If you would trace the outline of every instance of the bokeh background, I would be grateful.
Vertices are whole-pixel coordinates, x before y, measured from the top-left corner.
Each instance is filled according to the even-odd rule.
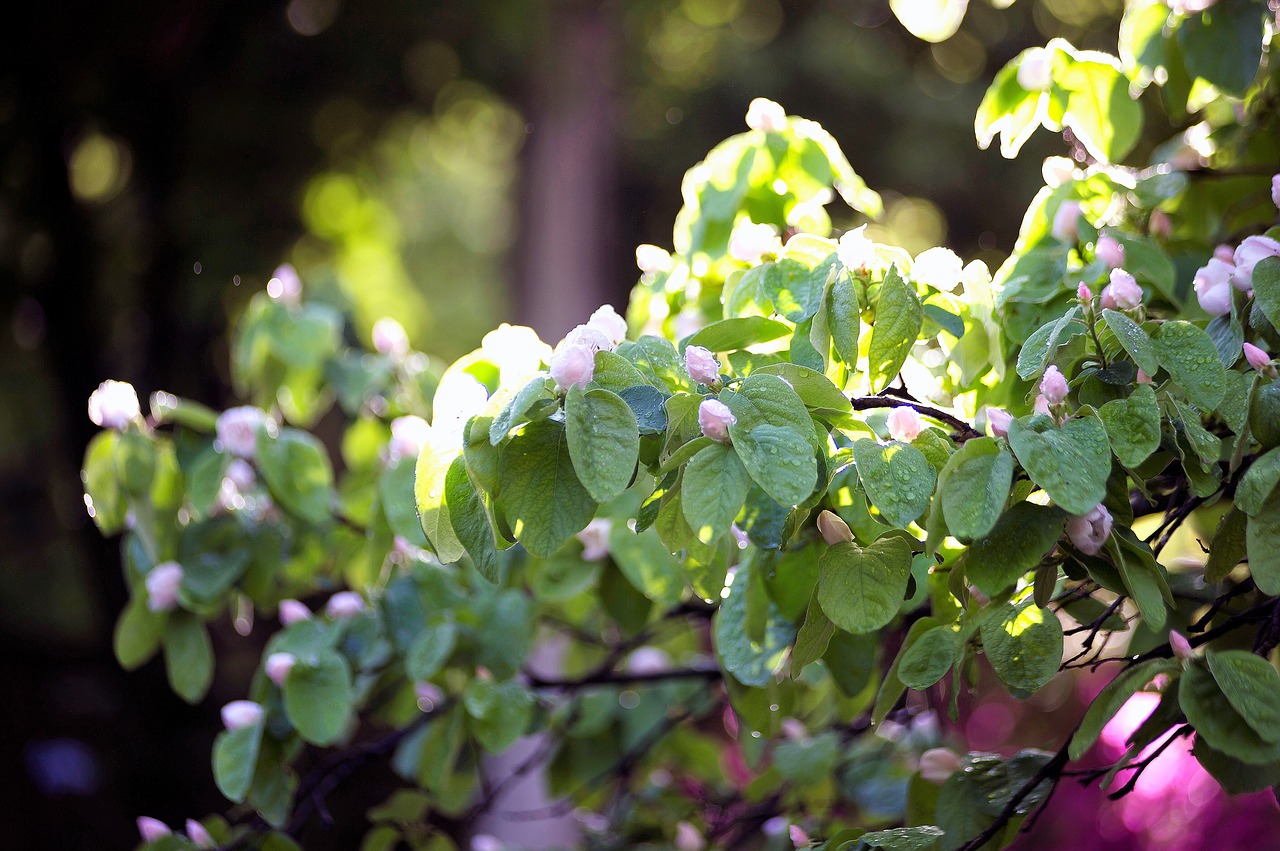
[[[972,118],[988,79],[1020,49],[1062,35],[1078,46],[1114,50],[1120,0],[1024,0],[1006,9],[975,0],[957,36],[936,46],[913,39],[881,0],[287,0],[139,0],[128,4],[26,3],[0,34],[0,639],[0,714],[3,845],[9,848],[123,848],[135,843],[134,816],[146,813],[172,822],[224,808],[206,766],[220,704],[241,695],[260,648],[225,625],[214,630],[220,675],[208,700],[191,708],[169,693],[159,661],[125,674],[111,656],[110,627],[125,598],[115,543],[101,540],[84,512],[77,468],[93,427],[84,413],[87,396],[107,376],[133,382],[143,394],[162,389],[219,406],[231,405],[226,336],[239,310],[282,260],[294,263],[311,293],[343,308],[360,337],[384,314],[400,319],[418,347],[448,360],[467,351],[498,321],[525,321],[553,341],[601,302],[624,308],[639,242],[669,246],[682,174],[721,138],[739,131],[749,99],[764,95],[826,126],[889,208],[878,237],[917,250],[940,243],[995,266],[1012,246],[1022,211],[1041,183],[1039,161],[1063,147],[1040,133],[1012,163],[973,144]],[[1097,796],[1063,790],[1041,829],[1062,847],[1195,848],[1207,834],[1182,831],[1181,846],[1116,807],[1097,816]],[[984,749],[1053,745],[1054,725],[1036,712],[1078,713],[1093,684],[1066,685],[1044,705],[980,708],[963,729]],[[355,847],[364,812],[392,780],[375,770],[331,806],[355,827],[328,833],[314,847]],[[1209,791],[1196,793],[1224,823],[1276,826],[1265,800],[1228,808]]]

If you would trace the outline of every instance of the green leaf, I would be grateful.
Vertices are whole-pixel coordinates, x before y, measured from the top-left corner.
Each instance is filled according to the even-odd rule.
[[[792,329],[784,323],[761,316],[749,316],[722,320],[705,326],[686,340],[685,345],[696,345],[714,352],[725,352],[743,349],[749,346],[782,338],[792,334]]]
[[[431,548],[441,563],[455,563],[466,553],[466,549],[458,539],[452,524],[446,493],[447,477],[454,461],[461,453],[461,449],[433,435],[420,454],[415,467],[415,498],[420,522]]]
[[[1102,314],[1105,322],[1123,348],[1130,356],[1136,365],[1149,375],[1154,376],[1158,370],[1160,363],[1152,340],[1142,328],[1125,314],[1111,309],[1103,309]]]
[[[416,546],[423,547],[429,545],[418,517],[414,492],[415,484],[415,464],[406,459],[389,466],[378,478],[378,495],[385,515],[393,533],[404,538]]]
[[[165,633],[167,617],[164,613],[152,612],[147,605],[148,596],[144,588],[139,587],[121,613],[116,623],[113,635],[113,650],[122,667],[130,671],[135,670],[152,658],[159,648]]]
[[[1071,514],[1085,514],[1104,499],[1111,468],[1111,451],[1106,432],[1101,422],[1093,415],[1071,417],[1059,427],[1049,416],[1037,415],[1014,420],[1009,426],[1008,439],[1018,460],[1036,484],[1043,488],[1058,505]]]
[[[1280,257],[1266,257],[1255,264],[1251,281],[1255,292],[1255,303],[1274,327],[1280,328]]]
[[[684,576],[676,560],[659,538],[656,530],[650,529],[640,533],[632,532],[625,523],[616,523],[610,528],[609,545],[611,558],[631,584],[646,597],[666,609],[678,604],[685,587]]]
[[[1133,149],[1140,137],[1143,120],[1142,107],[1129,95],[1129,81],[1112,62],[1072,59],[1055,72],[1054,83],[1067,91],[1066,107],[1061,124],[1071,129],[1075,137],[1096,159],[1106,162],[1119,162]]]
[[[872,439],[864,438],[854,442],[853,453],[859,476],[870,500],[889,524],[903,528],[922,515],[929,504],[936,478],[934,469],[922,452],[909,444],[894,441],[883,445]]]
[[[730,427],[733,443],[740,459],[755,481],[772,497],[784,505],[795,505],[805,501],[817,483],[817,469],[810,442],[804,435],[789,427],[758,425],[754,429],[733,434],[734,426]]]
[[[701,542],[710,543],[726,532],[741,511],[751,484],[751,478],[735,452],[731,448],[714,442],[700,451],[691,459],[685,470],[682,488],[682,507],[686,520]]]
[[[666,399],[658,389],[648,384],[640,384],[623,388],[617,393],[631,409],[637,421],[639,435],[662,435],[667,429],[667,416],[665,408]]]
[[[824,654],[835,631],[835,626],[822,610],[816,585],[810,597],[803,622],[797,635],[790,659],[790,672],[792,679],[799,677],[806,666],[818,660]]]
[[[1025,53],[1006,64],[997,74],[985,93],[975,115],[975,134],[979,147],[985,150],[998,133],[1001,137],[1001,155],[1009,159],[1013,159],[1038,125],[1038,106],[1043,93],[1026,91],[1017,83],[1017,69]]]
[[[944,830],[932,825],[888,829],[864,834],[858,839],[857,850],[863,849],[881,849],[881,851],[932,851],[944,834]]]
[[[1273,493],[1256,515],[1247,519],[1246,544],[1250,570],[1258,589],[1268,596],[1280,595],[1280,497]]]
[[[1243,97],[1256,77],[1261,56],[1265,14],[1258,4],[1244,0],[1227,0],[1198,15],[1192,15],[1178,28],[1177,39],[1187,70],[1192,76],[1202,78],[1228,94]]]
[[[1178,699],[1180,707],[1199,736],[1204,738],[1209,746],[1225,754],[1250,764],[1264,764],[1280,758],[1280,744],[1268,742],[1253,729],[1228,699],[1204,662],[1197,660],[1188,664],[1179,680]]]
[[[291,671],[284,685],[284,707],[289,719],[303,740],[319,746],[328,746],[337,742],[343,735],[352,716],[353,690],[351,672],[344,658],[335,651],[327,650],[310,659],[301,658]]]
[[[981,633],[984,649],[996,673],[1007,686],[1027,693],[1034,693],[1054,677],[1062,660],[1063,634],[1060,622],[1052,611],[1035,606],[1030,599],[1016,606],[1007,603],[999,608],[982,624]]]
[[[1174,673],[1179,666],[1173,661],[1166,659],[1151,659],[1124,670],[1107,684],[1089,706],[1069,747],[1070,760],[1078,760],[1092,747],[1109,721],[1131,697],[1154,679],[1157,675]]]
[[[452,620],[441,620],[434,623],[429,623],[416,635],[405,656],[405,672],[409,678],[415,681],[425,681],[436,675],[448,660],[452,653],[456,643],[457,627]]]
[[[613,392],[599,389],[584,391],[578,385],[569,389],[565,402],[565,427],[569,452],[578,479],[597,502],[608,502],[623,492],[627,487],[635,470],[639,451],[639,436],[637,418],[624,400]]]
[[[1222,518],[1213,537],[1204,571],[1204,582],[1209,583],[1217,583],[1225,579],[1236,566],[1245,559],[1247,551],[1246,537],[1248,517],[1236,507],[1232,507]]]
[[[1230,795],[1238,795],[1261,791],[1269,787],[1280,785],[1280,761],[1267,763],[1262,765],[1251,765],[1224,754],[1208,746],[1203,738],[1197,737],[1192,752],[1204,768],[1223,788]]]
[[[1126,590],[1133,600],[1148,627],[1157,630],[1163,628],[1167,618],[1165,604],[1171,597],[1166,579],[1160,567],[1145,544],[1138,544],[1136,538],[1125,541],[1122,529],[1116,529],[1105,545],[1120,573]]]
[[[457,539],[465,548],[479,574],[488,581],[495,584],[501,579],[493,530],[483,501],[469,475],[464,458],[460,455],[455,457],[446,475],[445,484],[445,502],[449,508],[448,518]]]
[[[773,750],[774,765],[783,778],[794,783],[809,784],[821,782],[827,778],[835,766],[840,754],[840,743],[838,735],[832,731],[796,740],[783,740],[777,743]]]
[[[1008,499],[1012,482],[1014,464],[1013,457],[993,439],[984,437],[968,441],[949,458],[942,478],[943,484],[940,488],[941,506],[949,533],[962,541],[970,541],[987,535],[994,527]]]
[[[472,732],[481,746],[491,753],[502,753],[525,732],[533,713],[534,703],[533,695],[523,686],[513,681],[501,683],[477,679],[471,681],[464,694],[463,705],[472,720],[470,726]]]
[[[856,364],[860,331],[860,316],[861,310],[857,288],[849,275],[845,274],[837,277],[832,283],[827,300],[827,325],[831,338],[832,346],[839,359],[849,366]]]
[[[903,539],[895,535],[880,538],[863,550],[851,543],[840,543],[830,547],[820,560],[818,599],[823,611],[837,627],[852,633],[865,633],[881,628],[891,621],[901,607],[906,591],[912,559],[911,549]]]
[[[923,313],[921,305],[915,293],[903,279],[894,265],[885,276],[877,301],[876,316],[868,352],[868,366],[871,386],[874,391],[882,390],[898,373],[906,359],[922,327]]]
[[[1255,516],[1262,511],[1266,501],[1280,483],[1280,447],[1272,449],[1255,459],[1241,479],[1237,489],[1235,499],[1236,505],[1248,515]]]
[[[923,691],[938,682],[955,663],[960,647],[959,635],[949,624],[928,630],[903,654],[898,667],[897,675],[905,685],[918,691]]]
[[[885,676],[875,700],[871,715],[873,724],[879,724],[896,705],[906,688],[898,675],[901,660],[919,638],[927,631],[939,625],[938,619],[926,616],[914,621],[908,630],[898,654]]]
[[[1207,412],[1213,411],[1223,399],[1226,387],[1225,372],[1213,342],[1202,329],[1185,321],[1169,320],[1161,325],[1153,340],[1160,362],[1194,405]]]
[[[321,524],[331,517],[330,507],[333,487],[333,471],[327,452],[319,440],[309,433],[298,429],[284,428],[274,440],[260,434],[258,463],[264,480],[273,497],[289,512],[312,524]]]
[[[102,535],[112,535],[120,531],[123,526],[128,507],[120,488],[114,458],[120,432],[109,429],[98,433],[89,443],[84,458],[82,478],[90,514]]]
[[[214,660],[212,648],[206,628],[198,617],[188,612],[177,610],[170,613],[163,641],[166,670],[169,682],[175,693],[190,705],[199,702],[209,690],[214,672]]]
[[[760,285],[760,292],[773,303],[777,312],[793,322],[802,322],[815,314],[819,307],[829,270],[823,263],[816,271],[793,259],[783,258],[770,266]]]
[[[491,445],[496,446],[504,440],[512,430],[530,421],[540,409],[552,407],[556,399],[555,381],[546,375],[540,375],[529,382],[514,395],[500,413],[492,421],[489,428],[489,440]],[[620,361],[640,378],[639,373],[625,361],[610,352],[609,354]]]
[[[1102,405],[1098,412],[1099,416],[1105,427],[1112,451],[1123,466],[1130,468],[1137,467],[1159,448],[1161,436],[1161,420],[1159,408],[1154,391],[1150,385],[1141,384],[1136,386],[1128,398],[1109,401]]]
[[[1241,650],[1229,650],[1217,652],[1210,650],[1205,654],[1209,669],[1223,694],[1250,727],[1269,743],[1280,743],[1280,673],[1265,659],[1253,653]]]
[[[630,361],[650,383],[673,393],[692,389],[683,360],[670,342],[659,337],[645,335],[633,342],[624,342],[615,350],[617,354]]]
[[[846,415],[852,412],[852,406],[848,397],[823,373],[795,364],[783,363],[759,367],[753,374],[777,375],[789,384],[797,393],[806,407],[820,416]]]
[[[1074,305],[1061,317],[1043,325],[1028,337],[1019,352],[1015,369],[1020,378],[1029,379],[1040,374],[1051,361],[1059,347],[1078,335],[1084,333],[1085,327],[1076,319],[1079,315],[1079,307]]]
[[[504,446],[501,454],[497,500],[498,509],[520,542],[533,554],[542,558],[548,558],[591,520],[595,513],[596,503],[577,477],[567,444],[565,429],[556,423],[544,420],[531,424]]]
[[[745,686],[759,688],[768,685],[784,657],[788,647],[795,636],[795,627],[779,614],[771,602],[768,608],[765,631],[761,638],[753,639],[746,628],[749,590],[752,583],[753,559],[747,558],[738,568],[728,594],[713,618],[713,641],[722,667]]]
[[[220,732],[215,740],[212,753],[214,778],[220,792],[227,798],[236,803],[243,803],[251,787],[263,733],[263,725],[260,721],[249,726]]]

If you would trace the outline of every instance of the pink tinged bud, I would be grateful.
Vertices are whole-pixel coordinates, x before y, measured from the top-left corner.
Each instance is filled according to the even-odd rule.
[[[1101,299],[1101,303],[1104,308],[1123,310],[1132,310],[1141,305],[1143,293],[1141,286],[1137,284],[1135,277],[1122,269],[1113,269],[1110,274],[1110,283],[1104,288]]]
[[[1229,314],[1231,310],[1232,294],[1232,280],[1235,268],[1232,262],[1220,258],[1216,255],[1197,271],[1194,277],[1194,289],[1201,308],[1211,315],[1219,316]]]
[[[1045,415],[1050,415],[1051,413],[1048,401],[1043,394],[1038,394],[1033,403],[1033,413]]]
[[[886,418],[886,426],[892,440],[909,443],[915,439],[923,429],[924,425],[918,413],[912,408],[908,406],[899,406],[892,409]]]
[[[550,373],[560,391],[564,391],[573,386],[582,386],[591,382],[594,372],[594,350],[585,346],[568,346],[558,350],[553,354],[549,366]]]
[[[691,345],[686,347],[685,356],[686,369],[691,379],[697,383],[708,385],[715,385],[719,380],[720,364],[709,349],[699,346]]]
[[[851,543],[854,539],[852,532],[846,522],[831,510],[823,510],[817,518],[816,525],[824,540],[829,545],[835,545],[841,543]]]
[[[595,518],[583,529],[576,536],[583,546],[582,558],[586,561],[598,561],[609,555],[609,538],[612,526],[612,521],[606,518]]]
[[[164,823],[154,818],[143,816],[136,819],[137,828],[143,842],[153,842],[172,834],[171,829]]]
[[[440,687],[430,681],[422,681],[414,683],[414,694],[420,710],[425,711],[430,711],[438,704],[444,700],[444,692]]]
[[[332,595],[326,605],[326,614],[332,619],[336,620],[353,618],[365,611],[365,604],[363,598],[357,593],[350,591],[344,591]]]
[[[430,439],[431,430],[429,425],[423,418],[416,416],[403,416],[393,420],[390,427],[391,436],[388,448],[388,460],[392,465],[403,459],[416,460]]]
[[[1171,631],[1169,635],[1169,643],[1175,657],[1185,661],[1190,659],[1195,656],[1194,650],[1187,638],[1177,631]]]
[[[306,605],[295,599],[284,599],[279,605],[279,618],[282,624],[286,626],[312,618],[312,613]]]
[[[671,254],[657,245],[644,244],[637,247],[635,252],[637,266],[642,273],[649,274],[654,274],[666,271],[671,267]]]
[[[799,848],[809,846],[811,842],[810,838],[805,830],[798,825],[792,824],[789,828],[789,835],[794,847]]]
[[[281,264],[273,273],[266,286],[268,296],[272,299],[291,306],[296,306],[301,303],[302,283],[298,274],[292,264]]]
[[[1067,522],[1066,527],[1067,534],[1073,545],[1084,554],[1093,555],[1099,552],[1111,534],[1112,526],[1112,516],[1105,506],[1099,504],[1085,514],[1072,516]]]
[[[960,257],[948,248],[942,247],[934,247],[926,250],[916,257],[911,270],[912,279],[918,283],[930,286],[940,291],[953,292],[961,282],[963,271],[963,263]]]
[[[109,380],[102,383],[90,396],[88,402],[88,416],[94,424],[104,428],[124,429],[132,422],[140,418],[140,403],[134,387],[126,382]]]
[[[746,117],[746,123],[749,128],[766,132],[779,132],[787,127],[787,116],[782,106],[771,100],[764,98],[755,98],[750,102]]]
[[[216,437],[223,451],[240,458],[252,458],[256,455],[258,431],[267,423],[268,418],[265,412],[254,406],[242,406],[225,410],[218,418],[216,424]]]
[[[641,647],[634,651],[627,657],[626,670],[631,673],[641,675],[652,675],[671,669],[671,657],[663,650],[653,647]]]
[[[1064,201],[1059,206],[1054,216],[1051,227],[1051,235],[1059,241],[1073,243],[1077,241],[1078,237],[1079,220],[1081,215],[1081,208],[1079,203],[1075,201]]]
[[[253,487],[256,482],[256,475],[252,466],[241,458],[235,458],[228,464],[225,476],[226,479],[230,480],[237,490],[243,492]]]
[[[185,823],[185,831],[189,839],[200,849],[214,849],[218,846],[210,833],[201,823],[193,819],[187,819]]]
[[[1160,239],[1167,239],[1172,231],[1172,222],[1168,214],[1158,209],[1153,211],[1149,219],[1148,225],[1150,233]]]
[[[289,673],[297,663],[297,659],[295,655],[286,652],[272,653],[266,660],[264,666],[267,677],[278,687],[282,687]]]
[[[729,243],[729,253],[734,259],[747,263],[755,263],[765,254],[776,250],[778,239],[775,229],[770,225],[745,221],[737,226],[734,230]]]
[[[997,437],[1007,438],[1009,425],[1014,418],[1008,411],[998,408],[987,408],[987,418],[991,428],[992,434]]]
[[[808,734],[808,730],[805,724],[797,719],[793,718],[784,718],[780,725],[780,731],[783,737],[792,741],[798,741],[804,739]]]
[[[1271,198],[1274,205],[1280,208],[1280,174],[1276,174],[1271,179]]]
[[[615,347],[626,340],[628,328],[626,320],[618,314],[611,305],[603,305],[590,316],[587,326],[601,332],[612,343],[611,348]]]
[[[148,608],[152,611],[156,612],[173,610],[177,605],[183,576],[183,568],[176,562],[171,561],[155,565],[145,578],[145,584],[148,594]]]
[[[1040,393],[1049,405],[1057,405],[1065,401],[1069,392],[1068,382],[1056,365],[1051,365],[1046,369],[1040,384]]]
[[[865,235],[866,225],[862,225],[857,228],[843,234],[838,242],[837,255],[842,265],[853,271],[866,271],[876,265],[875,243]]]
[[[1095,256],[1109,267],[1114,269],[1124,265],[1126,258],[1126,253],[1123,245],[1112,236],[1102,236],[1098,239],[1095,249]]]
[[[1213,254],[1214,257],[1234,266],[1234,256],[1235,248],[1228,244],[1221,244],[1215,247]]]
[[[1042,48],[1032,48],[1024,54],[1017,70],[1017,82],[1023,89],[1033,92],[1046,91],[1052,86],[1052,60],[1047,51]]]
[[[1070,158],[1058,156],[1045,158],[1042,164],[1042,177],[1047,187],[1056,188],[1074,179],[1075,169],[1075,164]]]
[[[1236,288],[1245,291],[1252,289],[1253,270],[1257,263],[1266,258],[1280,256],[1280,242],[1265,236],[1250,236],[1241,242],[1234,252],[1235,271],[1232,275],[1231,282]]]
[[[679,821],[676,826],[674,845],[678,851],[700,851],[706,847],[705,839],[699,830],[687,821]]]
[[[1136,378],[1136,383],[1149,385],[1153,384],[1153,380],[1151,376],[1147,374],[1144,370],[1138,367]]]
[[[716,399],[706,399],[700,404],[698,416],[699,424],[703,435],[719,442],[726,443],[730,442],[729,433],[729,427],[736,423],[736,418],[725,404]]]
[[[1251,343],[1245,342],[1243,345],[1243,352],[1247,361],[1253,369],[1260,371],[1265,371],[1271,367],[1271,357],[1264,351]]]
[[[221,718],[225,728],[229,731],[233,731],[253,726],[261,722],[264,715],[264,708],[258,703],[247,700],[237,700],[224,705],[221,710]]]
[[[947,748],[935,748],[926,751],[921,755],[919,766],[919,772],[922,778],[933,784],[940,785],[961,768],[961,758],[954,752]]]
[[[603,350],[613,350],[616,346],[614,340],[601,328],[591,324],[580,324],[567,334],[563,340],[556,347],[557,352],[570,348],[584,348],[589,350],[592,355]],[[625,326],[622,333],[625,338]]]
[[[1085,282],[1081,281],[1078,285],[1077,292],[1078,299],[1087,306],[1091,303],[1094,294]]]
[[[410,344],[405,330],[399,322],[389,317],[385,317],[376,321],[372,328],[371,337],[374,348],[377,352],[387,355],[402,356],[408,352]]]

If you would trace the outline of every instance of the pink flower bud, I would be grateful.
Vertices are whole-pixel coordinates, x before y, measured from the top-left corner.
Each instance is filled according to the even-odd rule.
[[[988,421],[990,425],[992,433],[995,437],[1007,438],[1009,425],[1013,421],[1014,417],[1007,411],[1003,409],[989,407],[986,412]]]
[[[711,351],[701,346],[689,345],[685,351],[685,361],[686,369],[690,377],[694,382],[710,386],[718,383],[720,364]]]
[[[1234,266],[1234,256],[1235,248],[1228,244],[1220,244],[1214,248],[1213,257],[1214,257]]]
[[[642,273],[651,274],[667,271],[671,266],[672,259],[670,253],[658,246],[647,244],[642,244],[636,248],[635,254],[637,266]]]
[[[1125,264],[1126,254],[1124,246],[1113,237],[1104,235],[1099,238],[1095,247],[1095,256],[1110,268],[1117,268]]]
[[[1280,174],[1277,174],[1271,177],[1271,198],[1274,205],[1280,208]]]
[[[287,626],[312,618],[312,613],[306,605],[295,599],[285,599],[280,602],[278,615],[282,625]]]
[[[226,468],[225,478],[231,481],[235,488],[241,492],[248,490],[253,487],[256,482],[256,475],[252,465],[240,458],[233,458]]]
[[[1078,237],[1079,220],[1082,213],[1080,204],[1075,201],[1064,201],[1059,206],[1054,216],[1051,227],[1051,235],[1059,241],[1073,243],[1077,241]]]
[[[655,647],[641,647],[630,653],[626,662],[626,670],[631,673],[641,675],[653,675],[671,669],[671,657],[664,651]]]
[[[124,429],[132,422],[140,418],[140,403],[134,387],[126,382],[109,380],[102,383],[90,396],[88,402],[88,416],[94,424],[104,428]]]
[[[137,828],[143,842],[153,842],[172,834],[172,830],[164,823],[154,818],[143,816],[136,819]]]
[[[221,710],[221,718],[225,728],[229,731],[233,731],[252,726],[261,722],[264,715],[264,710],[263,706],[255,702],[247,700],[237,700],[224,705]]]
[[[266,290],[269,298],[283,303],[290,306],[296,306],[301,303],[302,283],[298,274],[292,265],[287,263],[279,266],[273,273],[267,284]]]
[[[404,355],[409,351],[410,343],[405,330],[399,322],[389,317],[385,317],[376,321],[371,332],[372,343],[376,351],[380,353],[399,357]]]
[[[840,238],[837,249],[837,256],[843,266],[852,271],[859,272],[865,272],[875,267],[877,260],[876,256],[875,243],[865,235],[866,224],[846,232]]]
[[[953,292],[961,282],[963,271],[963,263],[960,257],[948,248],[942,247],[934,247],[926,250],[916,257],[912,265],[911,276],[914,281],[944,292]]]
[[[1035,398],[1033,404],[1033,414],[1051,415],[1049,403],[1043,394],[1038,394]]]
[[[1280,256],[1280,242],[1265,236],[1250,236],[1241,242],[1234,252],[1235,269],[1230,282],[1238,289],[1245,291],[1252,289],[1253,270],[1257,263],[1266,258]]]
[[[1053,70],[1051,56],[1044,48],[1032,48],[1024,53],[1016,73],[1017,83],[1024,89],[1031,92],[1047,91],[1051,87]]]
[[[1171,630],[1169,636],[1169,643],[1175,657],[1185,661],[1194,658],[1195,654],[1194,650],[1187,638],[1180,633],[1176,631]]]
[[[549,366],[550,373],[560,391],[564,391],[573,386],[583,386],[591,382],[594,372],[594,352],[590,347],[574,345],[558,349],[552,356]]]
[[[1136,384],[1145,384],[1149,385],[1153,384],[1153,378],[1140,368],[1138,368],[1136,378]]]
[[[1243,352],[1247,361],[1255,370],[1264,371],[1271,367],[1271,357],[1264,351],[1251,343],[1245,342],[1243,345]]]
[[[1051,405],[1060,404],[1065,401],[1069,392],[1068,382],[1056,365],[1051,365],[1046,369],[1040,384],[1040,391],[1047,403]]]
[[[414,693],[419,709],[423,711],[430,711],[438,704],[443,701],[445,696],[443,690],[435,684],[429,681],[421,681],[414,684]]]
[[[674,846],[678,851],[700,851],[706,847],[705,839],[699,830],[688,821],[679,821],[676,826]]]
[[[800,848],[809,846],[811,842],[810,838],[806,831],[799,825],[793,824],[789,826],[789,836],[795,848]]]
[[[725,404],[716,399],[705,399],[699,406],[698,420],[703,435],[720,442],[726,443],[730,441],[728,428],[736,422],[736,418]]]
[[[388,462],[393,465],[404,458],[415,461],[429,441],[431,433],[431,428],[424,418],[410,415],[396,418],[390,425],[391,436],[388,448]]]
[[[1099,504],[1085,514],[1072,516],[1066,523],[1066,532],[1073,545],[1084,554],[1093,555],[1100,551],[1112,532],[1112,516],[1105,506]]]
[[[852,543],[854,537],[847,523],[835,513],[829,510],[823,510],[819,515],[816,521],[816,525],[826,543],[833,546],[840,543]]]
[[[556,352],[569,348],[586,348],[593,354],[603,350],[612,350],[617,346],[609,334],[601,328],[591,324],[580,324],[570,331],[556,347]],[[625,327],[622,334],[625,338]]]
[[[148,607],[152,612],[172,611],[177,605],[184,573],[181,565],[176,562],[170,561],[155,565],[147,574],[144,581],[148,594]]]
[[[584,546],[582,557],[585,561],[598,561],[609,555],[609,538],[612,526],[612,521],[606,518],[595,518],[575,536]]]
[[[755,98],[750,102],[745,121],[749,128],[766,132],[779,132],[787,127],[787,116],[782,106],[771,100],[764,98]]]
[[[1231,310],[1232,292],[1232,280],[1235,270],[1233,263],[1222,259],[1216,255],[1197,271],[1194,277],[1194,289],[1201,308],[1210,314],[1216,316],[1229,314]]]
[[[961,767],[960,757],[954,752],[947,748],[934,748],[924,752],[920,757],[919,766],[919,772],[922,778],[931,783],[939,785],[944,782]]]
[[[755,263],[765,254],[776,250],[778,242],[776,231],[771,225],[744,221],[735,228],[729,242],[729,253],[734,259],[747,263]]]
[[[1056,188],[1074,179],[1075,164],[1070,158],[1059,156],[1053,156],[1045,159],[1042,164],[1042,176],[1046,186]]]
[[[279,687],[283,687],[289,673],[297,663],[297,658],[293,653],[279,652],[268,656],[264,664],[265,673],[272,682]]]
[[[237,457],[252,459],[256,454],[258,432],[267,423],[268,418],[265,412],[255,406],[241,406],[229,409],[220,414],[216,423],[216,437],[223,451]]]
[[[1160,239],[1166,239],[1170,236],[1172,229],[1172,222],[1168,214],[1162,210],[1157,209],[1152,212],[1149,218],[1148,225],[1149,230],[1152,235]]]
[[[782,720],[780,727],[780,732],[785,739],[792,741],[798,741],[802,740],[808,736],[808,729],[804,723],[795,718],[788,717]]]
[[[187,819],[185,823],[185,831],[189,839],[200,849],[214,849],[218,846],[210,833],[201,823],[193,819]]]
[[[886,418],[886,426],[892,440],[909,443],[914,440],[925,427],[919,415],[914,409],[908,406],[899,406],[892,409]]]
[[[1122,269],[1117,268],[1112,270],[1110,274],[1110,283],[1104,288],[1100,302],[1105,309],[1132,310],[1141,305],[1143,290],[1137,283],[1135,277]]]
[[[349,591],[334,593],[326,604],[326,614],[332,619],[337,620],[354,618],[365,610],[365,604],[363,598],[355,592]]]
[[[1077,292],[1077,298],[1087,307],[1091,302],[1094,294],[1085,282],[1081,281],[1078,285]]]
[[[626,340],[628,328],[626,320],[618,314],[611,305],[603,305],[591,314],[587,326],[599,331],[612,343],[611,348],[615,347]]]

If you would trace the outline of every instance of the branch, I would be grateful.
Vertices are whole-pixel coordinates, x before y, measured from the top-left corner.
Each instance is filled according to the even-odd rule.
[[[698,679],[715,680],[721,676],[720,668],[713,665],[634,673],[606,670],[598,670],[577,678],[547,678],[534,674],[526,673],[529,685],[533,687],[566,691],[573,691],[584,688],[603,685],[619,685],[656,683],[682,679]]]
[[[874,409],[899,407],[904,406],[909,407],[924,415],[949,425],[956,433],[958,438],[962,441],[985,436],[970,425],[952,414],[935,407],[907,399],[878,396],[852,397],[851,402],[854,410],[862,411]]]
[[[1046,781],[1051,782],[1050,791],[1056,786],[1068,761],[1068,748],[1076,732],[1074,729],[1048,763],[1044,764],[1011,798],[989,826],[958,849],[958,851],[976,851],[1001,832],[1008,823],[1018,812],[1019,805],[1038,787]]]

